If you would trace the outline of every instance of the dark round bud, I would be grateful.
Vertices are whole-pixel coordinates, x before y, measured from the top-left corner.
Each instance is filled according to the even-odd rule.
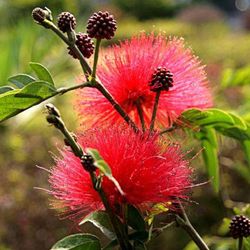
[[[105,12],[103,12],[99,11],[98,13],[94,13],[89,19],[87,25],[87,32],[91,38],[102,39],[110,39],[115,36],[114,35],[117,28],[116,23],[116,21],[113,16],[108,13],[107,11]]]
[[[250,219],[242,215],[237,215],[232,218],[229,229],[230,229],[230,233],[233,238],[247,237],[250,236]]]
[[[75,44],[76,44],[79,50],[80,50],[84,57],[89,58],[94,52],[94,44],[90,37],[86,34],[82,33],[78,33],[76,36],[76,40]],[[73,50],[68,47],[69,52],[68,53],[76,59],[78,58],[76,54],[75,54]]]
[[[46,18],[47,13],[46,10],[45,10],[41,8],[37,7],[38,8],[33,9],[32,14],[33,19],[37,22],[40,23],[42,23]]]
[[[76,20],[75,18],[71,13],[67,12],[62,12],[58,17],[58,25],[59,29],[63,32],[68,32],[66,31],[74,30],[76,25]]]
[[[49,103],[45,105],[46,108],[48,113],[57,117],[60,117],[60,112],[59,111],[53,104]]]
[[[89,172],[93,172],[97,169],[96,168],[94,165],[94,161],[93,157],[89,154],[84,154],[81,159],[82,164],[85,170]]]
[[[158,67],[154,72],[151,77],[149,84],[150,88],[150,90],[155,92],[164,90],[167,91],[168,91],[170,87],[173,87],[173,74],[168,70],[164,67]]]
[[[58,122],[57,117],[55,115],[51,114],[50,114],[46,116],[46,119],[48,123],[56,126],[56,125]]]

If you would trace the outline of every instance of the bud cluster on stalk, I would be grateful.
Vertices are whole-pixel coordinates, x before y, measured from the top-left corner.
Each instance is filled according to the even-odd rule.
[[[58,15],[57,20],[57,27],[62,33],[66,33],[70,41],[72,42],[72,40],[82,55],[82,56],[86,58],[90,58],[93,53],[95,48],[94,43],[91,38],[94,38],[99,40],[104,39],[108,40],[114,37],[115,32],[117,28],[116,21],[113,16],[106,12],[98,11],[91,16],[88,20],[85,33],[81,32],[75,34],[75,29],[77,25],[76,19],[72,13],[68,12],[63,12]],[[51,11],[45,7],[44,9],[37,7],[32,12],[32,16],[36,23],[40,24],[46,28],[50,28],[52,24],[53,26],[52,20]],[[69,52],[67,53],[73,57],[73,58],[78,59],[79,56],[70,45],[68,48]]]

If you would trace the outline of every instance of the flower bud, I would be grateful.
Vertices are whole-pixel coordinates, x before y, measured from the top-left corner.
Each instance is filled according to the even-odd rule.
[[[250,236],[250,219],[242,215],[237,215],[233,217],[230,224],[230,233],[233,238],[247,237]]]
[[[53,104],[49,103],[45,105],[45,106],[47,110],[50,115],[53,115],[57,117],[60,117],[60,112],[59,111]]]
[[[94,44],[90,37],[87,34],[79,33],[76,36],[76,41],[75,43],[78,48],[81,52],[84,57],[89,58],[94,52]],[[73,58],[77,59],[77,55],[75,54],[73,50],[68,47],[69,53]]]
[[[68,12],[62,12],[58,17],[58,27],[62,32],[66,32],[72,30],[74,30],[76,25],[76,21],[75,16]]]
[[[149,81],[150,90],[155,92],[159,91],[164,90],[168,91],[170,87],[173,87],[173,74],[168,70],[164,67],[158,67],[154,72],[152,75],[150,82]]]
[[[41,24],[46,20],[44,19],[47,19],[51,21],[52,21],[52,18],[51,11],[47,8],[46,7],[43,9],[39,7],[35,7],[37,8],[33,9],[32,14],[33,19],[38,23]]]
[[[102,39],[111,39],[114,35],[115,32],[117,28],[116,23],[116,21],[113,16],[108,13],[107,11],[105,12],[100,11],[97,13],[95,13],[89,18],[87,26],[87,32],[91,38]]]
[[[84,154],[81,159],[82,164],[85,170],[89,172],[93,172],[97,169],[96,168],[94,165],[94,161],[93,157],[89,154]]]
[[[33,18],[36,22],[41,23],[46,19],[46,11],[44,9],[37,7],[34,9],[33,8],[32,15]]]

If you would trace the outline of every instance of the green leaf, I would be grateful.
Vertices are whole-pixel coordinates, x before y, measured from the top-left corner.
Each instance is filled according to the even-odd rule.
[[[245,121],[239,116],[235,114],[230,113],[231,118],[234,120],[234,126],[235,126],[244,130],[248,129],[247,128],[247,125]]]
[[[212,127],[218,132],[224,135],[224,136],[231,137],[240,141],[246,140],[250,140],[250,128],[245,120],[235,114],[234,114],[217,109],[210,109],[204,110],[192,109],[185,111],[182,115],[183,119],[189,122],[194,125],[201,127]]]
[[[96,160],[94,164],[105,176],[112,176],[112,173],[110,168],[106,162],[102,159],[103,160]]]
[[[130,205],[128,205],[127,210],[128,221],[128,225],[132,227],[134,229],[138,231],[145,231],[146,227],[145,222],[140,212],[134,206]]]
[[[86,151],[89,154],[93,157],[95,161],[94,164],[100,171],[103,174],[111,181],[112,181],[120,193],[120,194],[124,195],[124,193],[120,186],[120,185],[117,180],[113,177],[112,172],[110,168],[106,162],[103,159],[100,155],[98,151],[95,149],[87,148]]]
[[[219,191],[219,166],[217,152],[217,146],[215,145],[217,140],[214,129],[210,128],[203,128],[200,133],[202,134],[202,138],[201,143],[203,148],[204,148],[202,152],[203,157],[208,173],[208,174],[211,179],[214,190],[217,192]]]
[[[23,88],[26,85],[32,82],[36,81],[36,79],[29,75],[25,74],[19,74],[8,78],[8,81],[15,85],[15,86],[19,88]]]
[[[224,135],[225,136],[233,138],[240,141],[241,142],[245,140],[250,140],[250,128],[247,128],[247,130],[243,130],[236,127],[225,128],[223,127],[215,127],[216,131]]]
[[[14,88],[10,86],[4,86],[0,87],[0,94],[2,94],[9,91],[14,90]]]
[[[54,85],[54,82],[50,73],[47,68],[40,64],[38,63],[32,62],[31,61],[30,66],[34,71],[39,79],[49,83],[52,85]]]
[[[241,141],[242,145],[243,148],[245,153],[246,159],[247,163],[248,161],[248,165],[250,168],[250,139],[248,140]],[[250,127],[249,129],[249,135],[250,133]]]
[[[153,206],[149,213],[147,215],[146,220],[148,224],[148,225],[152,225],[153,222],[155,217],[156,216],[162,213],[169,211],[169,207],[171,206],[171,202],[166,202],[168,203],[158,203],[154,205]]]
[[[32,82],[27,85],[23,88],[21,89],[17,89],[6,92],[2,94],[0,94],[0,122],[5,120],[16,115],[29,108],[40,103],[45,100],[53,96],[57,93],[55,88],[50,84],[46,82],[40,81],[35,81],[37,82]]]
[[[91,155],[96,161],[98,160],[102,160],[102,158],[99,153],[98,150],[90,148],[89,148],[85,150],[87,151],[87,153]]]
[[[234,120],[227,112],[217,109],[211,109],[203,110],[195,109],[191,109],[182,113],[182,117],[192,123],[199,126],[207,126],[209,125],[214,126],[219,124],[223,124],[234,125]]]
[[[98,211],[92,213],[83,219],[79,224],[80,225],[81,225],[87,222],[90,222],[98,228],[110,239],[115,239],[116,236],[115,236],[109,217],[107,213],[103,211]]]
[[[75,234],[66,237],[56,243],[51,249],[52,250],[101,250],[101,246],[98,238],[95,236],[88,234]]]

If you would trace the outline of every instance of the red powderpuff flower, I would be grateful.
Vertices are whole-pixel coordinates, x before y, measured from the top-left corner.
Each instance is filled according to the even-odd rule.
[[[91,130],[78,137],[78,141],[83,148],[95,148],[109,165],[113,175],[119,183],[124,195],[121,194],[110,180],[105,177],[103,179],[102,186],[112,207],[116,209],[123,203],[130,204],[142,209],[147,209],[155,203],[164,203],[174,201],[178,198],[187,198],[187,193],[191,185],[191,170],[188,166],[188,162],[183,159],[183,155],[178,146],[173,146],[165,145],[164,149],[157,136],[143,136],[124,129],[112,128],[99,130]],[[53,204],[57,208],[63,208],[68,212],[70,216],[76,219],[81,219],[86,215],[94,211],[104,209],[98,193],[94,189],[91,182],[89,174],[82,166],[79,158],[75,157],[69,150],[62,151],[62,158],[58,158],[54,167],[51,171],[49,181],[51,185],[51,193],[58,201]]]
[[[183,111],[189,108],[206,108],[212,106],[212,100],[210,91],[208,87],[208,81],[204,69],[197,57],[194,56],[190,48],[185,48],[184,40],[177,38],[166,38],[162,35],[155,36],[152,34],[148,36],[144,33],[138,36],[107,49],[101,56],[101,62],[98,68],[98,77],[104,85],[126,112],[130,115],[139,127],[139,118],[136,104],[139,100],[141,104],[147,125],[148,127],[151,117],[155,96],[155,92],[150,90],[149,83],[155,70],[159,67],[165,67],[173,76],[173,86],[167,91],[162,91],[160,96],[159,107],[156,120],[158,124],[168,127],[174,122]],[[86,124],[94,125],[97,123],[102,126],[106,124],[123,122],[123,120],[108,101],[95,89],[83,89],[78,91],[76,109],[80,115],[80,119]]]

